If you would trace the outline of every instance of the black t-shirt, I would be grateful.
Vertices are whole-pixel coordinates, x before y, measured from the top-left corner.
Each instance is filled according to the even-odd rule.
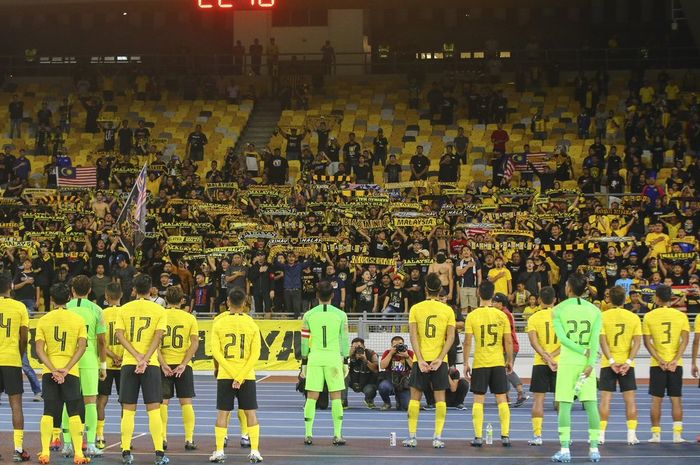
[[[318,139],[318,149],[323,151],[326,147],[328,143],[328,141],[330,130],[326,129],[317,129],[316,131]]]
[[[439,166],[439,170],[438,177],[439,181],[450,182],[456,182],[458,177],[458,169],[457,160],[455,156],[450,156],[449,163],[445,163],[441,162]]]
[[[315,296],[316,290],[316,284],[319,282],[318,277],[311,269],[308,273],[305,271],[303,272],[301,277],[302,281],[302,290],[303,298],[307,299],[311,299]]]
[[[188,142],[190,145],[191,149],[196,150],[203,150],[204,146],[208,141],[206,135],[203,133],[192,132],[188,137]]]
[[[388,142],[387,138],[382,136],[383,137],[375,137],[373,141],[375,155],[385,155],[387,152]]]
[[[301,143],[304,136],[299,134],[294,135],[290,134],[286,136],[287,142],[287,147],[286,149],[287,153],[300,153],[301,149]]]
[[[467,149],[469,142],[469,141],[468,137],[464,136],[456,136],[453,142],[455,146],[458,153],[462,153]]]
[[[385,168],[385,172],[387,175],[387,182],[392,183],[400,182],[401,164],[387,164]]]
[[[396,313],[405,313],[407,309],[404,308],[404,298],[407,298],[406,291],[402,288],[397,289],[392,287],[388,294],[389,300],[388,305],[394,307]]]
[[[410,162],[416,172],[420,173],[427,167],[430,165],[430,161],[428,157],[424,155],[415,155],[411,158]],[[427,173],[423,175],[424,177]]]
[[[358,182],[363,181],[371,181],[371,176],[372,170],[371,166],[367,165],[356,165],[355,170],[356,178]]]
[[[28,284],[20,288],[14,290],[14,295],[17,300],[25,300],[36,299],[36,289],[34,284]],[[35,277],[34,273],[27,273],[20,271],[16,273],[12,283],[16,285],[26,281],[27,279]]]
[[[133,137],[133,134],[132,129],[128,128],[123,128],[119,129],[118,134],[120,146],[131,146]]]
[[[339,159],[340,147],[334,144],[335,145],[329,146],[325,150],[328,157],[331,161],[332,162],[339,162]]]
[[[406,292],[406,296],[408,299],[409,307],[410,307],[425,300],[425,288],[423,278],[419,277],[416,281],[410,278],[407,281],[404,288]]]
[[[287,170],[288,164],[287,160],[280,156],[273,156],[270,160],[268,171],[268,179],[271,184],[283,184],[286,182],[286,178],[285,174]]]

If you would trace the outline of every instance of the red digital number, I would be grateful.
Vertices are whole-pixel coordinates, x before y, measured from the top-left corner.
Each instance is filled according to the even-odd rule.
[[[227,9],[234,8],[233,0],[197,0],[198,7],[202,9],[211,9],[217,7],[223,9]],[[250,7],[268,8],[273,8],[276,4],[276,0],[250,0]]]

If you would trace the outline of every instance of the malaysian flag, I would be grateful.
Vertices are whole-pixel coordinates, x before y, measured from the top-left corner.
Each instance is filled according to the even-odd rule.
[[[528,162],[534,166],[537,171],[543,171],[545,166],[550,166],[549,163],[551,158],[549,154],[545,153],[530,153],[526,154],[523,153],[519,154],[513,154],[512,157],[515,171],[530,171],[528,164]]]
[[[120,233],[120,242],[130,257],[134,257],[135,252],[143,240],[145,236],[147,201],[147,183],[146,179],[147,169],[147,165],[144,165],[130,193],[116,222]]]
[[[503,179],[505,183],[509,183],[512,178],[513,174],[515,170],[515,166],[512,155],[511,157],[510,155],[505,163],[503,175]]]
[[[145,164],[136,180],[136,186],[137,192],[135,206],[135,220],[138,224],[135,236],[135,246],[137,247],[142,243],[145,236],[146,228],[147,202],[148,193],[147,186],[147,164]]]
[[[57,183],[58,187],[90,187],[94,188],[97,186],[96,167],[57,167],[56,169]]]

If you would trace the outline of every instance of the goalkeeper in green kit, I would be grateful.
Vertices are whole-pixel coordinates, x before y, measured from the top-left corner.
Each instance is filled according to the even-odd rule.
[[[100,457],[104,452],[96,447],[97,409],[96,398],[97,400],[99,380],[106,378],[106,344],[105,336],[106,330],[101,307],[93,303],[88,299],[91,289],[91,281],[86,275],[78,275],[71,280],[71,288],[73,299],[67,303],[66,308],[70,311],[79,315],[84,319],[88,336],[86,350],[79,362],[81,390],[84,398],[85,408],[85,434],[87,441],[87,448],[84,454],[88,457]],[[74,453],[68,423],[68,415],[64,405],[62,425],[64,445],[62,452],[64,456],[71,457]]]
[[[571,462],[571,454],[569,448],[571,440],[571,415],[574,398],[577,397],[582,403],[588,415],[590,447],[589,457],[592,462],[599,462],[601,457],[598,448],[600,421],[597,399],[597,385],[595,375],[591,376],[598,357],[599,341],[602,324],[602,314],[596,306],[581,298],[587,287],[586,277],[579,273],[571,274],[566,283],[566,294],[568,298],[555,307],[553,314],[553,321],[556,335],[561,342],[561,352],[558,365],[555,394],[555,400],[559,402],[558,425],[561,446],[561,450],[551,457],[554,462]]]
[[[342,435],[343,410],[341,396],[345,387],[345,381],[348,371],[349,346],[347,314],[330,304],[334,295],[334,289],[329,281],[321,281],[317,287],[317,294],[320,304],[304,314],[302,328],[302,375],[306,380],[307,399],[304,410],[306,445],[312,445],[313,427],[319,393],[323,391],[324,383],[327,385],[331,401],[334,435],[333,444],[337,446],[346,445]]]

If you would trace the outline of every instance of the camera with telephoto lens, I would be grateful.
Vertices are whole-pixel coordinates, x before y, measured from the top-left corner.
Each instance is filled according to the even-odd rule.
[[[405,352],[409,349],[408,348],[406,344],[398,344],[395,348],[396,352],[401,353]]]
[[[357,347],[355,351],[356,356],[357,355],[364,354],[365,352],[365,348],[363,347]]]

